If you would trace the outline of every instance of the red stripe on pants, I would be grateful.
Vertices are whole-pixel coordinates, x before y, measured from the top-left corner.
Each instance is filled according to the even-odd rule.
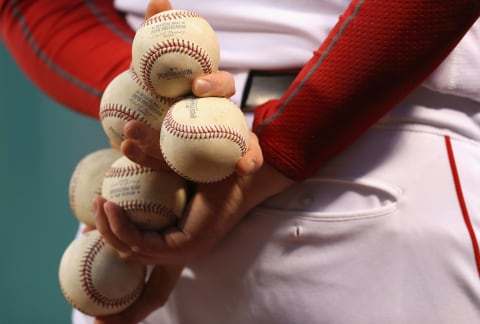
[[[449,136],[445,136],[446,148],[447,148],[448,156],[453,178],[457,196],[465,223],[471,239],[473,250],[478,272],[480,277],[480,250],[474,229],[472,224],[470,218],[462,190],[460,180],[452,146],[451,141]]]

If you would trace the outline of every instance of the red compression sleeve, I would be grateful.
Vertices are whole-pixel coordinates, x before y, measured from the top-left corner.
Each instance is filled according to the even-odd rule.
[[[103,90],[114,77],[129,67],[131,59],[131,43],[134,33],[125,22],[124,18],[113,6],[113,0],[32,0],[26,1],[0,0],[0,30],[3,41],[22,70],[42,91],[64,106],[98,119],[99,104]]]
[[[479,0],[354,0],[349,6],[329,35],[280,100],[270,101],[255,109],[254,130],[258,136],[267,162],[291,179],[302,180],[313,174],[324,162],[344,148],[387,112],[425,79],[449,53],[478,17],[480,8]]]

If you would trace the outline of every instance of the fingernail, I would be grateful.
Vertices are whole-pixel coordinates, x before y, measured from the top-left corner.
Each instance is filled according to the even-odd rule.
[[[211,89],[211,83],[206,80],[200,79],[195,82],[195,93],[198,95],[203,95],[209,93]]]

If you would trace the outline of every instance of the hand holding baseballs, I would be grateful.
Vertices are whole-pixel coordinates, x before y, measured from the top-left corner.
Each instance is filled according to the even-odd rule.
[[[133,161],[150,168],[165,169],[169,168],[164,159],[159,144],[160,132],[139,121],[133,120],[126,123],[124,130],[125,135],[125,139],[122,143],[121,148],[123,154]],[[200,77],[195,79],[192,85],[192,93],[198,97],[210,97],[214,96],[221,97],[231,97],[235,92],[235,84],[232,75],[224,71],[219,71],[209,75]],[[235,168],[236,173],[243,175],[253,173],[261,167],[263,160],[261,150],[257,142],[250,141],[249,147],[247,153],[236,163]],[[250,137],[255,135],[250,132]]]
[[[249,132],[249,145],[247,150],[235,165],[235,175],[224,181],[199,187],[190,204],[186,222],[181,224],[181,228],[194,235],[192,240],[185,240],[177,230],[172,230],[165,243],[171,247],[172,240],[178,236],[180,244],[179,248],[185,252],[178,257],[179,263],[169,260],[168,265],[157,265],[136,302],[120,314],[96,319],[96,324],[135,323],[145,318],[148,314],[164,304],[183,268],[177,264],[182,264],[188,258],[197,255],[199,251],[189,251],[190,248],[200,241],[199,248],[204,251],[217,242],[246,212],[248,207],[256,204],[255,199],[244,205],[237,195],[230,196],[229,192],[241,183],[248,183],[247,179],[262,167],[263,161],[261,150],[254,134]],[[97,195],[95,203],[97,226],[103,237],[122,255],[135,261],[151,264],[163,259],[157,255],[165,252],[166,246],[157,251],[155,245],[164,240],[160,233],[140,231],[128,218],[123,209],[116,204]],[[124,129],[125,140],[121,143],[121,150],[126,157],[143,166],[159,169],[170,169],[165,162],[159,146],[159,131],[138,120],[133,119],[125,124]],[[192,94],[198,97],[231,97],[235,92],[235,85],[232,77],[228,72],[218,71],[214,65],[210,73],[189,79]],[[152,0],[147,9],[146,18],[164,10],[173,9],[167,0]],[[210,241],[202,243],[202,237],[211,234],[214,229],[220,229],[219,235],[213,235]],[[276,190],[282,189],[278,182],[272,182]],[[211,201],[219,203],[210,205],[211,209],[204,204]],[[225,208],[226,204],[232,208]]]
[[[121,145],[121,150],[126,157],[139,164],[154,169],[170,169],[165,160],[159,145],[160,133],[157,129],[152,128],[138,120],[131,120],[125,124],[124,130],[125,138]],[[97,226],[107,240],[126,256],[132,253],[131,249],[132,245],[122,243],[122,238],[134,237],[138,239],[143,234],[131,222],[127,221],[120,223],[111,222],[107,219],[106,214],[118,215],[125,213],[117,204],[100,197],[96,200],[97,214]],[[230,186],[240,177],[251,175],[259,170],[263,164],[263,158],[261,150],[255,135],[247,130],[248,145],[234,166],[234,176],[221,182],[208,193],[213,196],[221,194],[228,196],[229,191],[222,191],[222,186]],[[232,75],[224,71],[212,71],[214,72],[196,77],[191,84],[191,90],[193,95],[199,98],[216,97],[231,97],[235,92],[235,84]],[[169,2],[165,1],[152,1],[146,15],[156,13],[152,8],[171,8],[170,6],[161,7]],[[228,197],[216,197],[220,201],[228,200]],[[148,235],[156,236],[150,231]],[[194,202],[190,207],[195,207]]]
[[[206,207],[202,197],[212,201],[227,204],[231,201],[235,201],[239,197],[220,197],[219,193],[226,195],[236,185],[232,180],[256,173],[263,166],[263,158],[261,150],[255,135],[250,131],[249,136],[249,147],[246,153],[235,165],[235,175],[227,180],[212,184],[200,185],[190,204],[187,217],[189,224],[186,228],[189,233],[207,235],[219,225],[214,222],[224,217],[230,222],[223,227],[222,235],[226,235],[227,229],[231,228],[247,212],[243,207],[248,206],[240,202],[235,204],[236,208],[243,206],[240,210],[227,210],[222,206]],[[164,242],[161,235],[153,232],[141,232],[127,217],[122,208],[114,203],[97,196],[95,203],[97,227],[104,237],[125,257],[151,264],[159,259],[156,248],[157,242]],[[157,265],[144,289],[149,293],[141,295],[139,299],[122,313],[113,316],[97,319],[96,324],[134,323],[146,317],[150,312],[163,305],[174,285],[180,271],[179,266],[169,258],[169,265]],[[145,166],[158,169],[170,169],[164,160],[158,144],[160,132],[143,123],[133,119],[125,125],[124,131],[126,139],[122,142],[121,149],[124,155],[133,161]],[[199,97],[208,97],[212,96],[229,97],[233,95],[235,91],[234,80],[228,72],[219,71],[195,79],[192,85],[192,92]],[[198,256],[199,251],[188,250],[188,246],[195,246],[198,240],[186,241],[185,237],[181,237],[181,246],[184,252],[178,255],[178,264]],[[197,239],[203,242],[198,246],[203,252],[220,240],[220,236],[212,236],[212,241],[204,241],[197,234]],[[167,236],[170,238],[182,236],[178,229]],[[284,187],[279,185],[274,190],[280,190]],[[145,240],[144,244],[134,245],[140,241]],[[165,271],[169,274],[165,281]],[[257,194],[253,189],[250,194]],[[193,228],[192,224],[199,224]],[[196,222],[197,216],[200,221]],[[145,250],[150,253],[144,254]]]
[[[122,209],[113,203],[99,197],[95,202],[96,208],[97,226],[104,236],[126,259],[153,264],[181,264],[188,263],[201,257],[222,240],[250,210],[269,197],[282,191],[295,182],[286,178],[269,165],[264,165],[260,170],[251,175],[243,176],[235,175],[219,182],[196,184],[195,192],[179,225],[161,233],[143,232],[134,227]]]

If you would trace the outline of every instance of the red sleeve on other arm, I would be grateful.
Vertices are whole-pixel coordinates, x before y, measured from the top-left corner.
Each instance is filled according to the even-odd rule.
[[[118,74],[129,67],[131,59],[131,43],[134,33],[126,23],[123,16],[114,9],[112,0],[105,1],[59,0],[34,0],[28,1],[0,0],[0,30],[2,39],[20,68],[41,90],[64,106],[97,119],[102,92],[110,81]]]
[[[330,34],[281,99],[268,102],[255,110],[254,130],[258,135],[266,161],[290,178],[299,181],[313,175],[323,163],[348,145],[419,85],[442,61],[460,40],[479,15],[480,5],[479,0],[446,0],[442,1],[422,0],[354,0],[350,5]]]

